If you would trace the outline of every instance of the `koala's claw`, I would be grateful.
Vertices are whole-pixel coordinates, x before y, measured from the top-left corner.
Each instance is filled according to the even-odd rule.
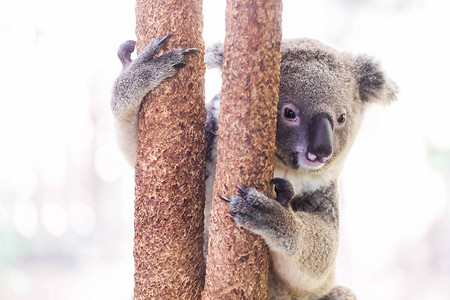
[[[278,210],[282,209],[279,204],[275,201],[258,192],[255,188],[245,188],[238,184],[237,183],[238,193],[229,197],[219,196],[222,200],[227,202],[230,208],[229,214],[238,227],[243,227],[256,233],[261,232],[262,228],[269,228],[273,222],[272,216],[276,215]]]
[[[232,200],[222,195],[218,195],[218,197],[228,203]]]
[[[275,200],[283,206],[286,207],[289,205],[289,201],[291,200],[294,195],[294,189],[292,184],[288,181],[282,178],[276,177],[271,180],[271,183],[275,185],[275,191],[277,194],[277,196]]]
[[[237,184],[236,185],[237,187],[244,196],[248,193],[248,189],[242,187],[241,185]]]
[[[176,69],[180,69],[186,66],[186,63],[184,62],[179,62],[181,63],[177,63],[173,65],[171,66]]]
[[[193,54],[198,52],[199,51],[195,48],[187,48],[189,49],[182,50],[178,53],[181,55],[180,59],[183,60],[172,65],[173,68],[177,70],[185,67],[186,66],[186,62],[184,60],[187,55]],[[180,51],[180,49],[177,50]]]
[[[141,56],[146,58],[147,59],[152,59],[166,44],[168,39],[172,36],[172,32],[169,33],[162,37],[157,38],[153,38],[150,42],[144,49],[142,52]]]
[[[162,47],[166,44],[167,40],[172,36],[173,32],[169,32],[169,33],[164,36],[165,37],[159,38],[157,39],[157,43]]]
[[[199,52],[199,50],[195,48],[190,48],[183,50],[181,53],[181,54],[186,55],[195,53]]]

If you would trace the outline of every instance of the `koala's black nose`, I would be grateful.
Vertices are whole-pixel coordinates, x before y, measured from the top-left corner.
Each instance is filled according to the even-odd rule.
[[[324,114],[320,114],[313,117],[310,124],[309,131],[309,143],[308,148],[307,159],[311,161],[318,161],[324,163],[330,159],[333,152],[332,143],[333,145],[333,127],[331,119],[328,115]]]

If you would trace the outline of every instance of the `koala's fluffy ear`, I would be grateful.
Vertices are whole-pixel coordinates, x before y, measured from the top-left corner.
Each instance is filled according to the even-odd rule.
[[[374,59],[368,56],[361,55],[354,58],[354,65],[356,72],[359,85],[359,91],[360,99],[367,102],[379,102],[388,104],[397,99],[398,88],[397,84],[388,78],[386,76],[379,63]]]

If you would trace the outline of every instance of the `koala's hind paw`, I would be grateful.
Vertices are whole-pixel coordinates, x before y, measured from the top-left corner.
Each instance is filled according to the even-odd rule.
[[[276,177],[271,180],[271,183],[275,185],[275,191],[277,195],[276,199],[275,200],[283,206],[286,207],[289,205],[289,201],[291,200],[294,195],[294,190],[293,186],[289,181],[282,178]]]

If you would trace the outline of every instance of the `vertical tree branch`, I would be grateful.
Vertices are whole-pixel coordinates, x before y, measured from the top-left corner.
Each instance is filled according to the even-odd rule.
[[[262,239],[244,230],[237,228],[228,215],[229,207],[217,195],[229,195],[237,193],[236,184],[240,183],[244,186],[253,186],[268,195],[272,194],[269,183],[273,175],[273,164],[275,148],[276,121],[281,54],[280,50],[281,38],[281,0],[256,1],[236,0],[227,0],[226,17],[226,36],[224,48],[222,97],[219,126],[218,159],[214,190],[214,195],[209,238],[209,252],[207,262],[207,272],[203,299],[267,299],[267,285],[269,260],[267,248]]]
[[[203,61],[204,44],[202,38],[203,21],[202,16],[202,0],[137,0],[136,9],[137,22],[136,27],[138,53],[142,51],[152,38],[163,36],[170,32],[174,32],[165,48],[172,49],[177,47],[188,48],[194,47],[200,50],[198,54],[189,57],[187,65],[174,76],[162,82],[146,99],[139,114],[138,155],[136,167],[135,232],[134,252],[135,264],[135,282],[134,295],[135,299],[199,299],[204,283],[203,234],[204,185],[205,173],[204,160],[205,154],[204,127],[206,116],[204,105],[204,75],[205,69]]]

